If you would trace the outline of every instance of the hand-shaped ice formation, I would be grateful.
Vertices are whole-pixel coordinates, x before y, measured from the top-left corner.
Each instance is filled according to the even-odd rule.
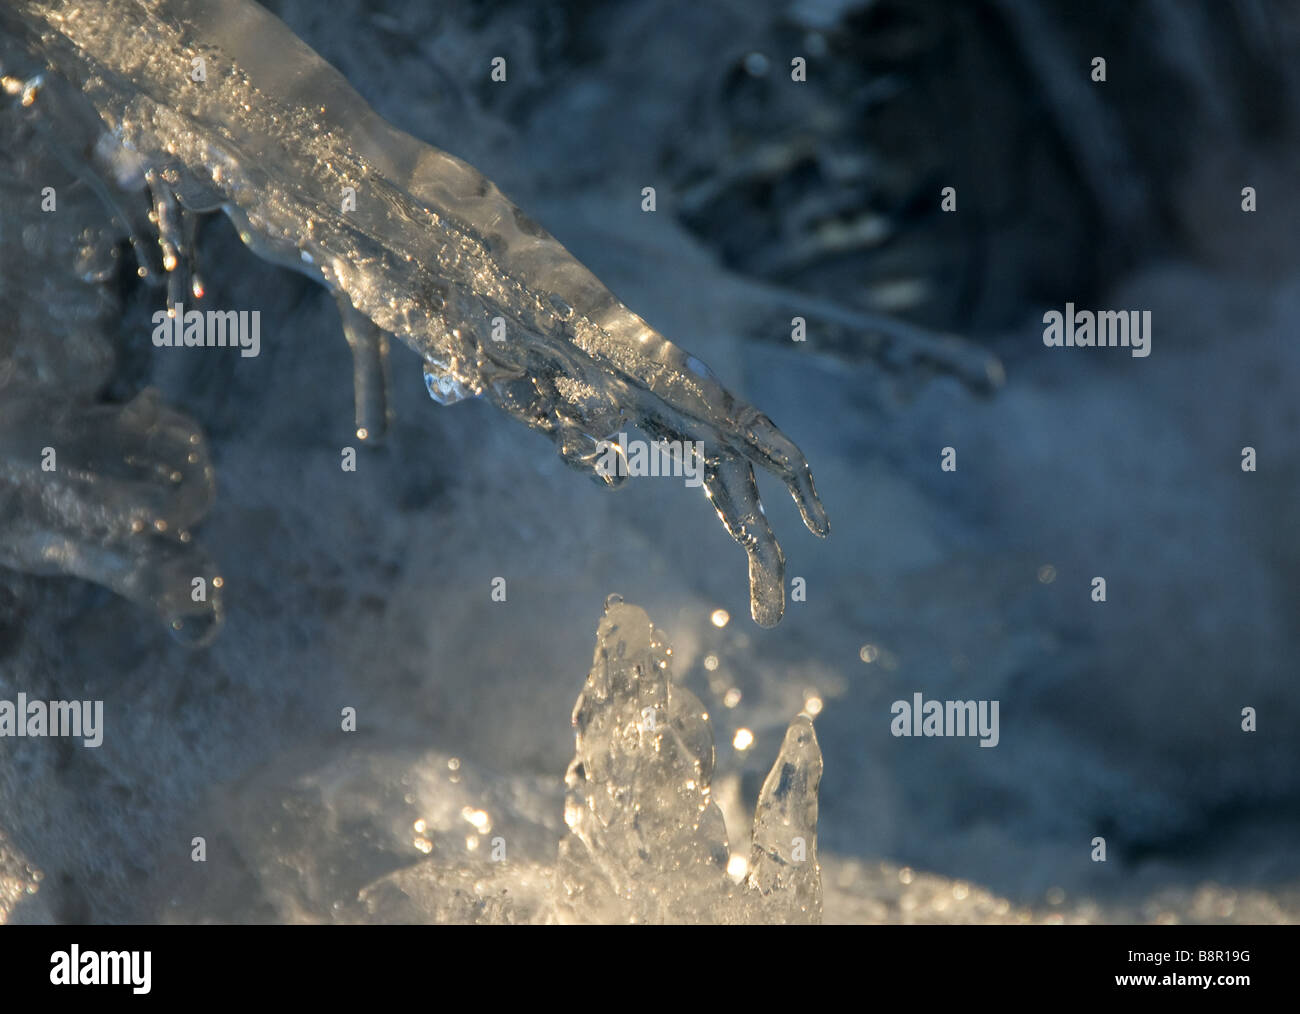
[[[703,364],[654,331],[474,168],[391,127],[374,113],[344,79],[270,14],[246,0],[98,0],[14,0],[0,16],[0,27],[70,87],[49,89],[52,102],[87,104],[103,129],[93,151],[104,194],[147,187],[155,205],[149,222],[123,214],[146,271],[169,273],[170,302],[186,294],[193,258],[191,220],[194,213],[222,209],[254,252],[318,279],[336,294],[355,359],[358,437],[378,438],[388,414],[385,386],[388,337],[394,334],[422,356],[431,394],[444,403],[482,395],[526,425],[550,434],[565,462],[613,484],[597,471],[598,444],[632,425],[656,439],[700,441],[704,449],[704,488],[726,529],[748,554],[752,616],[762,625],[776,624],[784,609],[783,556],[760,504],[752,466],[769,469],[787,485],[810,531],[826,536],[829,525],[803,454],[764,414],[730,394]],[[157,225],[160,257],[141,236]],[[493,340],[494,320],[505,329],[504,341]]]

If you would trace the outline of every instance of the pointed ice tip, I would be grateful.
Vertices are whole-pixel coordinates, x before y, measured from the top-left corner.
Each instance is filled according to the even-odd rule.
[[[816,491],[811,471],[806,464],[796,474],[795,481],[791,483],[791,492],[805,525],[811,533],[819,537],[826,537],[830,532],[829,520],[824,507]]]
[[[809,771],[821,776],[822,758],[816,735],[812,716],[802,711],[792,719],[787,729],[779,756],[783,760],[797,760]]]
[[[823,759],[811,717],[802,712],[793,718],[787,729],[777,758],[761,790],[759,811],[769,818],[775,813],[781,814],[780,822],[786,825],[794,824],[815,835],[817,820],[817,794],[823,770]]]
[[[802,713],[794,717],[787,729],[780,751],[761,789],[755,818],[754,842],[766,846],[777,844],[779,850],[785,848],[784,831],[791,829],[812,839],[816,835],[818,791],[823,770],[823,759],[811,718]]]
[[[818,537],[824,538],[828,536],[830,532],[829,518],[823,506],[814,491],[810,502],[799,504],[801,515],[808,530]]]
[[[822,903],[820,868],[817,859],[818,794],[823,768],[822,757],[810,718],[801,714],[791,721],[778,756],[761,789],[755,811],[748,884],[785,923],[815,923],[821,921]]]

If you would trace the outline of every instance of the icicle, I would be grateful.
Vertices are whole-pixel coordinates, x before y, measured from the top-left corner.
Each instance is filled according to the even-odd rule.
[[[355,428],[357,439],[376,445],[384,439],[391,419],[390,383],[388,365],[388,335],[372,323],[371,319],[355,310],[345,293],[335,294],[345,336],[352,352],[354,372]]]
[[[484,394],[510,414],[551,435],[566,462],[592,472],[594,445],[625,421],[671,441],[703,443],[713,464],[705,487],[724,524],[748,554],[753,617],[765,626],[779,621],[783,608],[783,558],[759,502],[751,465],[767,468],[787,485],[810,531],[823,536],[830,530],[807,464],[797,447],[765,416],[726,390],[709,368],[650,327],[475,169],[388,126],[337,74],[270,13],[240,0],[214,0],[201,6],[177,1],[108,0],[81,8],[72,20],[54,0],[24,0],[2,18],[35,39],[45,66],[68,81],[66,100],[90,103],[112,141],[112,159],[125,152],[142,167],[153,199],[162,269],[169,271],[169,305],[181,301],[193,262],[185,212],[221,207],[254,253],[313,277],[335,293],[353,351],[358,431],[376,439],[389,415],[383,375],[387,333],[395,335],[421,355],[429,394],[443,405]],[[221,87],[204,87],[189,79],[190,57],[200,53],[225,68]]]

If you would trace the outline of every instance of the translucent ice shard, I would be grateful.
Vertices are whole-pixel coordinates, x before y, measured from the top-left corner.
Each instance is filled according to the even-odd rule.
[[[98,175],[89,168],[102,126],[60,78],[45,75],[0,32],[0,149],[0,231],[8,257],[0,290],[0,565],[39,574],[70,574],[100,583],[161,615],[175,636],[187,644],[204,643],[217,628],[221,601],[213,564],[191,540],[190,529],[207,511],[214,497],[214,478],[205,443],[195,423],[146,390],[124,404],[103,404],[96,401],[114,369],[114,354],[106,333],[119,308],[106,282],[117,272],[117,241],[150,221],[145,175],[120,160],[103,165]],[[157,206],[162,258],[178,270],[188,220],[174,202]],[[123,194],[115,182],[124,174],[140,191]],[[47,204],[29,199],[47,185]]]
[[[39,394],[8,394],[0,399],[0,513],[7,521],[0,544],[0,565],[40,574],[72,574],[104,585],[133,601],[158,612],[178,639],[190,644],[205,643],[217,628],[221,614],[219,586],[211,560],[193,543],[188,529],[208,511],[216,489],[205,443],[190,419],[162,405],[154,391],[146,391],[125,406],[82,404]]]
[[[594,664],[574,711],[577,752],[566,776],[565,820],[572,834],[561,845],[560,877],[575,916],[621,922],[705,921],[728,889],[726,832],[721,812],[709,796],[714,757],[711,733],[702,703],[686,689],[672,685],[668,674],[669,650],[639,607],[613,603],[600,621]]]
[[[756,810],[748,884],[784,916],[785,922],[810,921],[820,915],[822,904],[820,874],[816,858],[816,839],[818,808],[818,790],[822,769],[822,760],[811,719],[801,714],[789,726],[777,761],[762,787]]]
[[[389,350],[388,335],[372,323],[369,318],[355,309],[344,294],[337,298],[345,337],[353,353],[356,436],[361,440],[376,443],[384,439],[391,417],[389,398],[388,358]]]
[[[699,698],[671,680],[671,649],[643,610],[612,598],[599,624],[593,666],[574,710],[576,753],[566,775],[565,821],[570,832],[561,844],[557,883],[557,912],[566,921],[660,923],[667,922],[820,921],[821,912],[820,872],[816,860],[817,791],[823,765],[811,722],[805,715],[795,719],[758,802],[754,825],[750,877],[738,884],[728,875],[728,834],[720,810],[710,795],[715,753],[711,725]]]
[[[356,361],[357,429],[378,436],[388,415],[383,383],[387,335],[396,335],[424,359],[430,394],[444,404],[479,395],[552,438],[567,464],[593,473],[596,443],[629,425],[671,440],[696,440],[705,447],[707,492],[727,531],[745,548],[749,561],[752,616],[764,626],[778,622],[784,609],[784,559],[759,502],[753,465],[772,471],[787,485],[810,531],[825,536],[830,528],[803,454],[767,417],[726,390],[708,368],[646,324],[548,234],[471,166],[390,127],[338,74],[270,13],[245,0],[107,0],[90,4],[59,0],[15,0],[0,9],[0,35],[40,65],[52,85],[47,100],[54,123],[77,125],[71,152],[96,151],[99,190],[133,238],[144,273],[168,272],[173,293],[181,292],[194,257],[187,243],[187,215],[221,209],[255,253],[314,277],[336,295]],[[119,190],[148,189],[153,210],[144,224]],[[137,238],[156,225],[158,251]],[[81,137],[93,120],[99,136]]]

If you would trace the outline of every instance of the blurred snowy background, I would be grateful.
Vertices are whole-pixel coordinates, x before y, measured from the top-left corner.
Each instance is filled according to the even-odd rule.
[[[641,605],[675,645],[675,674],[707,704],[719,746],[715,791],[733,829],[744,826],[791,716],[811,703],[825,760],[819,831],[827,920],[1287,920],[1300,913],[1300,625],[1299,434],[1300,208],[1294,180],[1300,111],[1300,14],[1293,3],[1032,2],[1028,0],[569,4],[287,0],[269,5],[393,124],[474,164],[558,238],[626,303],[770,416],[806,453],[833,524],[828,541],[812,539],[775,483],[764,484],[770,517],[808,597],[768,632],[749,621],[743,559],[697,492],[661,479],[606,493],[565,468],[546,442],[477,401],[443,409],[429,402],[414,354],[394,348],[397,423],[387,444],[342,473],[338,448],[353,442],[351,361],[328,293],[254,258],[220,216],[205,222],[199,248],[213,305],[262,310],[261,357],[170,354],[147,341],[160,292],[120,279],[111,401],[154,385],[209,436],[219,499],[197,534],[225,576],[226,627],[211,648],[187,652],[146,612],[87,582],[0,571],[0,695],[105,700],[105,745],[0,739],[0,909],[19,921],[509,918],[504,909],[431,900],[416,885],[428,863],[472,864],[481,810],[536,865],[553,859],[573,738],[569,722],[607,593]],[[787,301],[813,297],[964,335],[1000,356],[1008,381],[992,398],[874,362],[869,337],[837,329],[791,343]],[[1064,305],[1153,311],[1153,353],[1043,348],[1041,313]],[[1001,700],[1001,743],[891,737],[890,704],[920,691],[927,697]],[[22,270],[5,243],[5,302],[21,301]],[[958,188],[958,214],[938,211],[943,186]],[[208,863],[190,863],[192,836],[208,838]],[[808,58],[808,82],[789,81],[791,57]],[[357,708],[358,732],[339,732],[340,708]],[[1093,56],[1108,59],[1107,83],[1088,81]],[[1108,602],[1089,600],[1092,576],[1106,576]],[[1241,732],[1242,707],[1258,709],[1259,732]],[[506,85],[487,77],[497,55],[509,60]],[[1241,212],[1241,187],[1256,187],[1259,211]],[[1108,862],[1090,861],[1093,836],[1107,837]],[[657,187],[658,212],[641,212],[642,187]],[[957,448],[958,471],[939,471],[942,447]],[[1258,472],[1240,470],[1244,445],[1258,449]],[[494,576],[508,579],[506,603],[489,598]]]

